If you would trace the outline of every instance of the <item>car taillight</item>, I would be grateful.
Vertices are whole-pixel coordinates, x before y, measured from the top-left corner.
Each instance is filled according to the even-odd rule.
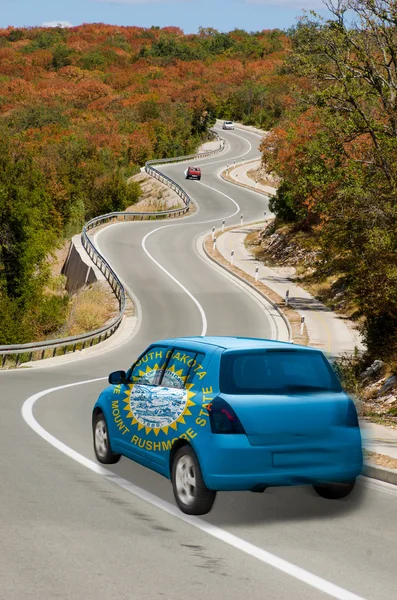
[[[210,424],[212,433],[230,434],[245,434],[245,431],[235,412],[225,400],[217,398],[206,407],[208,408]]]

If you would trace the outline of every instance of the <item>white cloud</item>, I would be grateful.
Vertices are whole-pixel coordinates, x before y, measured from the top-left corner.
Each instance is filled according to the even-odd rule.
[[[52,21],[48,22],[44,22],[42,23],[42,27],[59,27],[66,28],[73,27],[73,26],[70,22],[66,21]]]

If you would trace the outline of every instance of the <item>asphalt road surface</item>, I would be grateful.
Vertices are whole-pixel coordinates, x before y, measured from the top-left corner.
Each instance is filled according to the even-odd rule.
[[[198,161],[204,170],[201,182],[184,180],[185,165],[165,166],[163,170],[184,186],[200,209],[189,217],[173,222],[119,223],[103,229],[95,241],[120,276],[138,297],[141,308],[141,325],[130,342],[103,355],[56,366],[1,373],[0,468],[0,515],[1,523],[0,598],[6,600],[35,600],[168,599],[177,600],[226,599],[319,600],[325,598],[389,600],[397,597],[397,494],[393,486],[363,479],[349,498],[335,502],[319,498],[310,488],[273,488],[262,494],[244,493],[219,493],[212,512],[204,518],[187,518],[175,506],[169,481],[125,458],[107,470],[96,463],[92,447],[91,409],[111,370],[128,368],[136,356],[156,339],[184,335],[216,334],[283,337],[280,326],[255,299],[200,257],[195,246],[199,237],[226,218],[228,225],[239,224],[241,212],[245,222],[261,219],[268,203],[264,197],[221,180],[217,174],[234,160],[258,158],[259,136],[238,129],[221,133],[229,144],[224,154]]]

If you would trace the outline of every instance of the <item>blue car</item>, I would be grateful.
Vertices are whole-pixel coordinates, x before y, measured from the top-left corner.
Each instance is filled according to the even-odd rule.
[[[184,513],[197,515],[209,513],[218,491],[245,490],[262,493],[267,487],[311,484],[320,496],[330,499],[343,498],[351,492],[363,463],[361,435],[355,405],[342,388],[333,370],[321,351],[284,342],[234,337],[187,337],[159,341],[151,345],[127,371],[118,371],[109,375],[109,385],[100,395],[94,407],[92,420],[94,448],[97,459],[104,464],[116,463],[122,455],[161,474],[171,480],[177,504]]]

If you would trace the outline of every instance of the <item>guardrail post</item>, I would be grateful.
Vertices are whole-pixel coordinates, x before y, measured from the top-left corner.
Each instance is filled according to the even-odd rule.
[[[8,355],[4,354],[2,360],[2,368],[4,368],[6,361],[7,356]]]
[[[53,349],[52,357],[55,357],[56,353],[56,348]]]

